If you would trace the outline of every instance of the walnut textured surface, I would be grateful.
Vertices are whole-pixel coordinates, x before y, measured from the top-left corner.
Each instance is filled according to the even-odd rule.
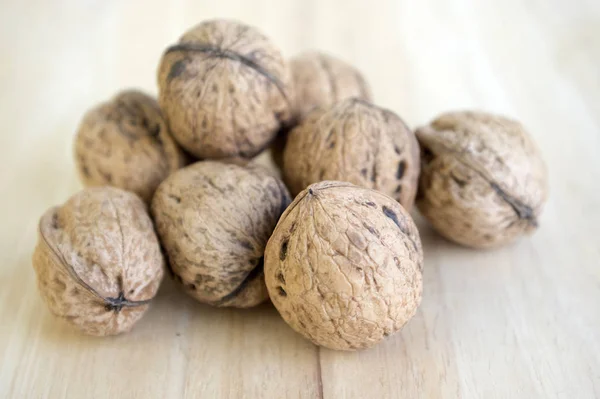
[[[354,97],[367,101],[371,101],[371,91],[365,79],[357,69],[349,64],[331,55],[315,51],[309,51],[290,59],[290,67],[294,84],[295,99],[294,106],[294,114],[302,119],[312,109],[319,106],[331,105],[341,100]]]
[[[418,143],[413,133],[396,114],[363,101],[354,99],[347,99],[332,106],[313,110],[300,125],[293,129],[288,137],[284,153],[284,172],[285,180],[293,195],[297,194],[310,184],[325,180],[339,180],[378,190],[396,199],[409,211],[412,207],[417,188],[420,164]]]
[[[451,240],[467,246],[484,248],[503,245],[526,233],[532,232],[537,226],[537,221],[548,193],[546,168],[537,147],[520,123],[503,117],[479,112],[455,112],[441,115],[429,125],[418,129],[416,133],[422,148],[422,171],[417,205],[420,211],[442,235]]]
[[[237,22],[224,20],[213,20],[199,24],[183,35],[178,43],[168,48],[164,54],[158,71],[159,101],[174,136],[185,149],[200,158],[252,157],[268,146],[281,126],[290,120],[293,94],[289,67],[278,49],[257,29]]]
[[[164,262],[159,243],[143,201],[133,194],[113,187],[86,188],[72,197],[62,206],[49,209],[42,217],[39,224],[39,240],[33,255],[33,265],[37,275],[38,285],[42,296],[52,313],[66,320],[86,333],[93,335],[113,335],[128,331],[141,318],[158,289],[163,275]]]
[[[169,177],[160,185],[152,202],[152,211],[161,240],[168,255],[172,270],[177,280],[181,282],[186,292],[199,301],[217,306],[250,307],[263,302],[268,296],[264,282],[263,257],[266,244],[280,216],[290,202],[289,194],[283,183],[258,165],[241,166],[212,161],[202,161],[180,170]]]
[[[282,178],[282,174],[280,166],[276,162],[276,154],[272,146],[262,151],[253,158],[233,157],[219,159],[218,162],[228,163],[233,164],[240,166],[258,165],[262,167],[272,175],[280,179]]]
[[[110,185],[134,192],[147,202],[149,202],[156,188],[164,178],[184,165],[186,161],[184,154],[172,138],[156,101],[143,93],[133,90],[128,90],[120,93],[111,100],[92,109],[85,115],[77,133],[74,147],[76,164],[83,184],[87,186],[95,186]]]
[[[423,254],[419,234],[409,214],[393,199],[379,192],[347,183],[327,181],[315,184],[299,194],[283,215],[268,243],[265,253],[265,278],[271,300],[287,323],[294,329],[316,344],[334,349],[351,350],[370,347],[401,328],[415,313],[421,299]]]

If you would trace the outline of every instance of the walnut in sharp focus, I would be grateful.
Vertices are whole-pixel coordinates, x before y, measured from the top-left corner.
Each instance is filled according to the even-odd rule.
[[[548,193],[546,168],[536,145],[520,123],[503,117],[480,112],[453,112],[441,115],[430,124],[417,130],[416,134],[422,148],[422,170],[417,206],[438,232],[450,240],[468,246],[482,248],[499,246],[512,241],[522,234],[532,232],[537,226],[539,216]]]
[[[413,133],[397,115],[390,111],[357,99],[347,99],[328,107],[315,109],[289,134],[284,153],[284,177],[293,195],[297,194],[310,184],[325,180],[335,180],[346,181],[380,191],[395,198],[408,210],[412,207],[417,188],[419,169],[419,153],[418,144]]]
[[[371,347],[389,335],[399,330],[415,313],[421,301],[423,255],[419,234],[409,214],[393,199],[379,192],[347,183],[326,181],[312,185],[299,194],[283,215],[268,243],[265,253],[265,279],[271,300],[287,323],[295,330],[316,344],[333,349],[351,350]]]
[[[290,201],[287,190],[282,182],[257,165],[241,166],[212,161],[202,161],[180,170],[169,177],[160,185],[152,202],[152,211],[158,232],[169,259],[173,273],[182,284],[187,293],[199,301],[217,306],[250,307],[263,302],[268,296],[264,282],[263,261],[264,248],[278,220]]]
[[[288,123],[291,117],[291,103],[293,96],[289,67],[278,49],[257,29],[237,22],[224,20],[212,20],[197,25],[182,36],[178,43],[168,48],[162,58],[158,71],[159,97],[160,104],[165,113],[174,137],[188,151],[201,158],[252,157],[268,146],[282,125]]]
[[[75,143],[75,158],[80,177],[84,185],[89,186],[111,185],[134,192],[147,202],[149,202],[156,188],[164,178],[184,165],[186,161],[184,154],[170,135],[157,103],[153,98],[136,90],[128,90],[120,93],[111,100],[92,109],[86,113],[77,133]]]
[[[295,99],[294,114],[301,119],[313,108],[331,105],[341,100],[353,97],[368,101],[372,100],[370,88],[360,72],[356,68],[337,58],[327,54],[315,51],[309,51],[291,59],[290,67],[294,84]]]
[[[84,332],[93,335],[113,335],[128,331],[141,318],[158,289],[163,275],[164,262],[159,243],[144,204],[136,195],[113,187],[87,188],[72,197],[62,206],[49,209],[42,217],[39,224],[39,239],[33,255],[33,265],[37,275],[39,289],[51,312],[74,325]]]

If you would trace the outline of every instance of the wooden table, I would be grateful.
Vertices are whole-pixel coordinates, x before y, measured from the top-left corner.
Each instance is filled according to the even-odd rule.
[[[8,1],[1,4],[0,114],[1,118],[0,167],[0,397],[5,398],[386,398],[559,398],[579,399],[600,397],[600,248],[600,1],[549,1],[409,0],[397,1],[169,1],[60,1]],[[177,291],[167,280],[152,308],[130,334],[104,339],[83,336],[51,316],[38,295],[31,260],[38,218],[47,207],[62,202],[79,189],[71,149],[73,134],[86,108],[113,95],[120,88],[132,86],[156,93],[155,72],[161,51],[191,25],[214,16],[234,17],[260,27],[289,55],[314,47],[330,51],[360,67],[371,83],[377,103],[395,110],[414,127],[449,109],[480,108],[513,116],[524,122],[540,145],[550,170],[551,195],[536,235],[495,251],[468,250],[445,242],[418,217],[426,254],[424,300],[417,314],[401,332],[369,351],[347,353],[318,349],[290,329],[269,304],[251,310],[217,309],[200,305]]]

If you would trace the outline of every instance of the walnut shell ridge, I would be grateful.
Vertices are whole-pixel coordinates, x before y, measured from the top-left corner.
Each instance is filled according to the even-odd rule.
[[[289,66],[280,52],[269,39],[256,29],[238,22],[226,20],[210,20],[197,25],[183,35],[178,43],[168,48],[163,55],[158,71],[159,101],[175,138],[186,150],[200,158],[213,159],[239,156],[250,158],[262,151],[275,137],[281,126],[287,124],[291,118],[293,91]]]
[[[282,216],[267,246],[265,253],[265,280],[272,302],[287,323],[295,330],[316,344],[332,349],[351,350],[371,347],[400,329],[415,313],[421,301],[423,255],[419,233],[409,214],[393,199],[379,192],[347,183],[326,181],[312,185],[298,195]]]
[[[357,98],[367,101],[371,101],[371,91],[369,86],[360,71],[351,65],[331,55],[316,51],[308,51],[290,59],[290,67],[294,84],[295,99],[294,104],[294,115],[301,119],[309,113],[313,108],[328,106],[348,98]]]
[[[86,113],[79,127],[75,140],[74,148],[76,164],[82,183],[86,186],[95,186],[110,185],[134,192],[148,203],[161,181],[174,171],[185,165],[187,159],[183,152],[172,138],[156,101],[151,97],[134,89],[121,92],[108,102],[99,105]]]
[[[256,306],[268,298],[264,281],[263,260],[265,246],[280,216],[290,202],[289,194],[283,183],[259,165],[250,165],[246,167],[214,161],[201,161],[178,171],[165,180],[159,187],[152,202],[152,212],[161,241],[168,255],[172,272],[188,294],[201,302],[217,306],[247,307]]]
[[[51,312],[88,334],[101,336],[118,334],[130,330],[146,311],[150,300],[155,296],[163,276],[164,261],[159,243],[145,205],[136,195],[113,187],[87,188],[74,195],[63,206],[50,208],[39,221],[38,242],[33,255],[33,266],[37,275],[39,291]]]
[[[410,211],[417,191],[419,170],[419,148],[414,134],[397,115],[390,111],[357,99],[347,99],[328,107],[315,109],[289,134],[284,152],[284,178],[293,196],[311,184],[326,180],[346,181],[351,183],[380,191],[394,198]]]
[[[422,149],[422,169],[417,207],[441,235],[462,245],[478,248],[497,247],[508,243],[520,236],[534,231],[538,224],[538,219],[548,194],[548,187],[546,167],[539,151],[532,139],[519,122],[503,117],[481,112],[465,112],[449,112],[438,117],[428,125],[418,129],[416,133]]]

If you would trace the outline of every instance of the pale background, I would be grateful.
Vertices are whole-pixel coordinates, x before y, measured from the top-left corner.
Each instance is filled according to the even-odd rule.
[[[15,1],[1,1],[0,12],[0,303],[0,397],[5,398],[197,398],[560,398],[579,399],[600,397],[600,158],[600,1],[522,0],[288,1],[116,1]],[[155,70],[162,50],[194,23],[216,16],[237,18],[260,27],[289,55],[314,47],[332,52],[358,66],[371,82],[376,102],[399,113],[412,126],[421,125],[440,112],[451,109],[479,108],[510,115],[524,122],[538,142],[550,169],[551,196],[536,234],[504,249],[485,252],[462,249],[441,239],[420,221],[426,254],[424,303],[407,328],[370,351],[342,353],[316,348],[291,330],[268,305],[249,311],[207,308],[178,293],[168,280],[148,314],[129,335],[106,339],[85,337],[52,318],[37,294],[30,256],[35,243],[37,219],[47,207],[62,202],[78,189],[71,151],[72,136],[85,109],[126,87],[138,87],[155,94]]]

